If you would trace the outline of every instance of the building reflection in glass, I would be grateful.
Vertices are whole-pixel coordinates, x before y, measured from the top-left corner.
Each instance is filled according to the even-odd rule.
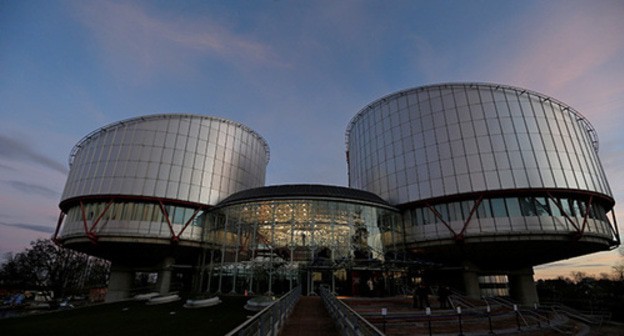
[[[402,244],[402,229],[392,208],[379,205],[363,204],[332,200],[285,200],[251,201],[223,207],[211,213],[205,231],[205,241],[214,248],[209,250],[204,267],[208,280],[207,289],[212,292],[282,292],[290,289],[298,283],[304,284],[309,292],[315,291],[315,282],[331,283],[332,290],[344,293],[358,292],[360,288],[353,288],[354,277],[360,279],[357,270],[364,271],[366,278],[373,278],[373,273],[380,278],[384,277],[382,267],[387,258],[396,259]]]

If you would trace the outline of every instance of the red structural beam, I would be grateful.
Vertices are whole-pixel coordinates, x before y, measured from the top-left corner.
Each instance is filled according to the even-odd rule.
[[[427,206],[434,214],[442,223],[451,233],[452,234],[454,239],[456,239],[458,235],[457,234],[447,222],[443,219],[441,215],[434,207],[429,204],[427,204]]]
[[[120,199],[131,199],[138,201],[153,200],[153,198],[149,198],[137,197],[133,198],[127,197],[115,197],[113,198],[108,198],[106,206],[98,215],[96,219],[89,226],[89,221],[87,217],[85,204],[82,199],[77,201],[80,207],[83,228],[86,236],[92,243],[96,244],[98,239],[97,230],[98,225],[114,203],[116,201]],[[170,218],[163,201],[158,199],[158,204],[170,230],[172,243],[179,241],[180,237],[204,207],[193,203],[195,210],[192,216],[187,221],[179,233],[176,234]],[[64,211],[61,210],[55,231],[52,237],[53,240],[58,243],[58,236],[64,219],[66,215]],[[182,202],[187,206],[192,204],[186,202]],[[97,200],[101,201],[103,200],[100,196]],[[90,200],[95,200],[95,198],[91,198]]]
[[[59,243],[58,238],[57,238],[60,231],[61,226],[63,221],[65,217],[65,214],[62,210],[59,215],[59,219],[58,219],[55,231],[52,237],[52,241],[56,244],[58,244]]]
[[[114,199],[111,199],[107,204],[103,210],[94,222],[93,222],[91,227],[90,230],[91,233],[95,234],[95,231],[94,231],[97,225],[103,217],[107,212],[110,207],[114,201]]]
[[[587,222],[590,210],[592,206],[593,196],[594,195],[590,195],[585,211],[585,212],[582,225],[580,232],[581,237],[582,236],[584,232],[587,225]]]
[[[166,220],[167,223],[170,230],[172,240],[176,241],[175,240],[175,236],[176,236],[174,231],[168,214],[164,205],[162,201],[159,200],[159,203],[161,211]]]
[[[175,241],[179,241],[179,239],[182,234],[190,224],[195,218],[197,214],[201,209],[202,208],[197,208],[193,214],[187,222],[186,222],[184,226],[178,234],[173,236],[172,239]]]
[[[611,228],[612,232],[616,238],[617,245],[616,246],[621,244],[619,243],[621,243],[619,230],[616,219],[615,211],[613,208],[611,211],[613,223],[613,226],[609,228]]]
[[[85,210],[84,205],[82,201],[80,201],[79,205],[80,205],[82,221],[83,221],[84,228],[85,234],[89,235],[88,234],[89,232]]]
[[[577,224],[569,216],[564,210],[561,204],[560,203],[560,199],[555,198],[550,192],[547,192],[547,194],[552,201],[556,204],[560,212],[569,223],[576,229],[577,233],[580,233],[581,231]]]
[[[483,199],[483,193],[475,202],[470,212],[468,217],[465,221],[462,229],[456,238],[456,240],[463,240],[464,238],[465,232],[468,226],[471,221],[472,217],[480,205]]]

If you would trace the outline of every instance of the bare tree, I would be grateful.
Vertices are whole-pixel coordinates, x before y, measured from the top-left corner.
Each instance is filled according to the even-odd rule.
[[[85,291],[85,286],[106,286],[110,266],[108,262],[68,249],[57,246],[50,240],[40,239],[32,242],[30,247],[14,256],[9,255],[6,262],[0,266],[0,284],[9,287],[19,289],[43,289],[52,291],[57,298],[63,297],[67,294],[73,294]]]
[[[612,267],[614,274],[615,272],[616,280],[623,281],[624,281],[624,261],[622,260]]]

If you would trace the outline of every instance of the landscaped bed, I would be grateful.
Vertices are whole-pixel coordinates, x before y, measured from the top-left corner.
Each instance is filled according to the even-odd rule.
[[[221,304],[205,308],[187,309],[183,307],[184,300],[158,305],[147,305],[143,302],[129,301],[97,305],[73,309],[12,318],[0,319],[0,334],[4,336],[21,335],[73,335],[88,336],[107,335],[122,336],[129,335],[133,336],[144,335],[183,335],[187,336],[198,335],[223,335],[245,321],[250,312],[245,310],[244,306],[249,297],[239,296],[223,296]]]

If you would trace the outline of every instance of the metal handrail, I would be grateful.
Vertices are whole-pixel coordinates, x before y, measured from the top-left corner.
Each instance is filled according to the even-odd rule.
[[[385,334],[378,329],[346,304],[339,300],[325,287],[321,286],[320,291],[320,296],[325,306],[337,327],[341,335],[348,336],[354,335],[361,336],[382,336]]]
[[[270,305],[262,310],[246,321],[225,335],[228,336],[267,336],[269,335],[276,336],[279,332],[297,303],[301,295],[301,286],[298,286]]]

